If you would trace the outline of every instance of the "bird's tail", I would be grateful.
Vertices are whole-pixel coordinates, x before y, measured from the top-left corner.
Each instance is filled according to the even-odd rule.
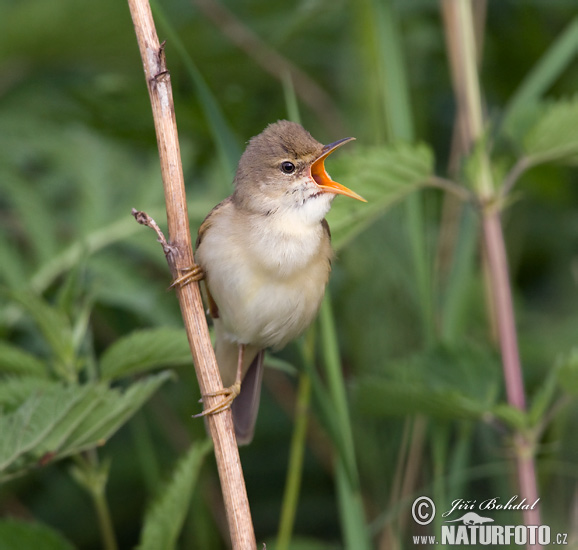
[[[248,345],[244,349],[243,374],[240,393],[234,400],[231,408],[238,445],[248,445],[252,440],[260,402],[261,387],[264,368],[264,350],[260,350],[256,347]],[[224,387],[230,386],[234,383],[237,368],[238,354],[238,345],[227,339],[224,335],[221,323],[215,320],[216,339],[215,351]]]
[[[247,445],[252,441],[260,402],[261,388],[264,369],[263,358],[264,360],[264,350],[260,350],[253,360],[242,382],[240,393],[233,402],[232,407],[233,418],[236,436],[238,445]]]

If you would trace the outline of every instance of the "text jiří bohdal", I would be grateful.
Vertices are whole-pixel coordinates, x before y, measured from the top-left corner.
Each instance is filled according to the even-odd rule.
[[[533,503],[529,503],[525,497],[519,501],[519,495],[514,495],[506,502],[502,504],[500,497],[495,497],[478,502],[477,500],[455,499],[451,504],[451,508],[443,513],[441,517],[447,517],[457,510],[532,510],[538,505],[540,498],[537,498]]]

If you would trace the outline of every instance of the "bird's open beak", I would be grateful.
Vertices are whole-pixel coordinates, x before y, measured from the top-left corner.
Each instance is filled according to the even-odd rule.
[[[324,160],[334,151],[346,143],[356,138],[348,137],[324,146],[321,154],[313,163],[311,167],[311,176],[317,184],[320,189],[324,192],[343,195],[365,202],[366,200],[358,194],[337,182],[333,181],[325,169],[324,164]]]

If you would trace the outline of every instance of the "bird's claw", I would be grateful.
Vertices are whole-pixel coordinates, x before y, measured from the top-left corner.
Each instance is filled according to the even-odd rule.
[[[197,418],[205,416],[217,414],[230,408],[235,398],[239,395],[241,387],[241,383],[237,382],[229,387],[213,392],[204,395],[202,399],[203,402],[205,397],[215,397],[222,396],[224,398],[211,407],[198,414],[193,416],[193,418]]]
[[[205,273],[203,269],[198,264],[194,264],[190,266],[179,270],[180,274],[172,283],[169,287],[170,290],[177,287],[181,288],[192,282],[197,281],[204,279]]]

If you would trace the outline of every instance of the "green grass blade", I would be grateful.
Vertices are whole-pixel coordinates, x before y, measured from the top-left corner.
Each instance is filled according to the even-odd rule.
[[[320,314],[321,337],[323,361],[329,394],[333,405],[336,421],[343,444],[342,451],[338,456],[338,460],[336,468],[336,480],[340,513],[346,548],[353,550],[362,550],[371,548],[367,532],[359,485],[359,477],[356,463],[353,433],[349,412],[346,389],[342,373],[336,330],[329,295],[326,295],[321,307]]]
[[[163,9],[157,1],[151,1],[151,8],[163,31],[169,38],[171,46],[176,49],[197,90],[199,101],[204,112],[216,144],[221,162],[227,175],[231,179],[235,172],[236,166],[241,153],[239,143],[227,121],[217,101],[205,80],[186,49],[178,34],[165,15]]]
[[[554,82],[567,68],[577,55],[578,51],[578,15],[568,25],[524,79],[506,106],[503,124],[505,128],[516,118],[521,111],[537,103],[542,96]]]
[[[384,108],[389,141],[396,141],[400,140],[410,142],[414,140],[413,119],[410,104],[409,90],[405,68],[407,65],[404,60],[402,43],[398,31],[400,27],[392,0],[373,0],[373,9],[376,20],[379,52],[378,53],[383,72],[382,97]]]

